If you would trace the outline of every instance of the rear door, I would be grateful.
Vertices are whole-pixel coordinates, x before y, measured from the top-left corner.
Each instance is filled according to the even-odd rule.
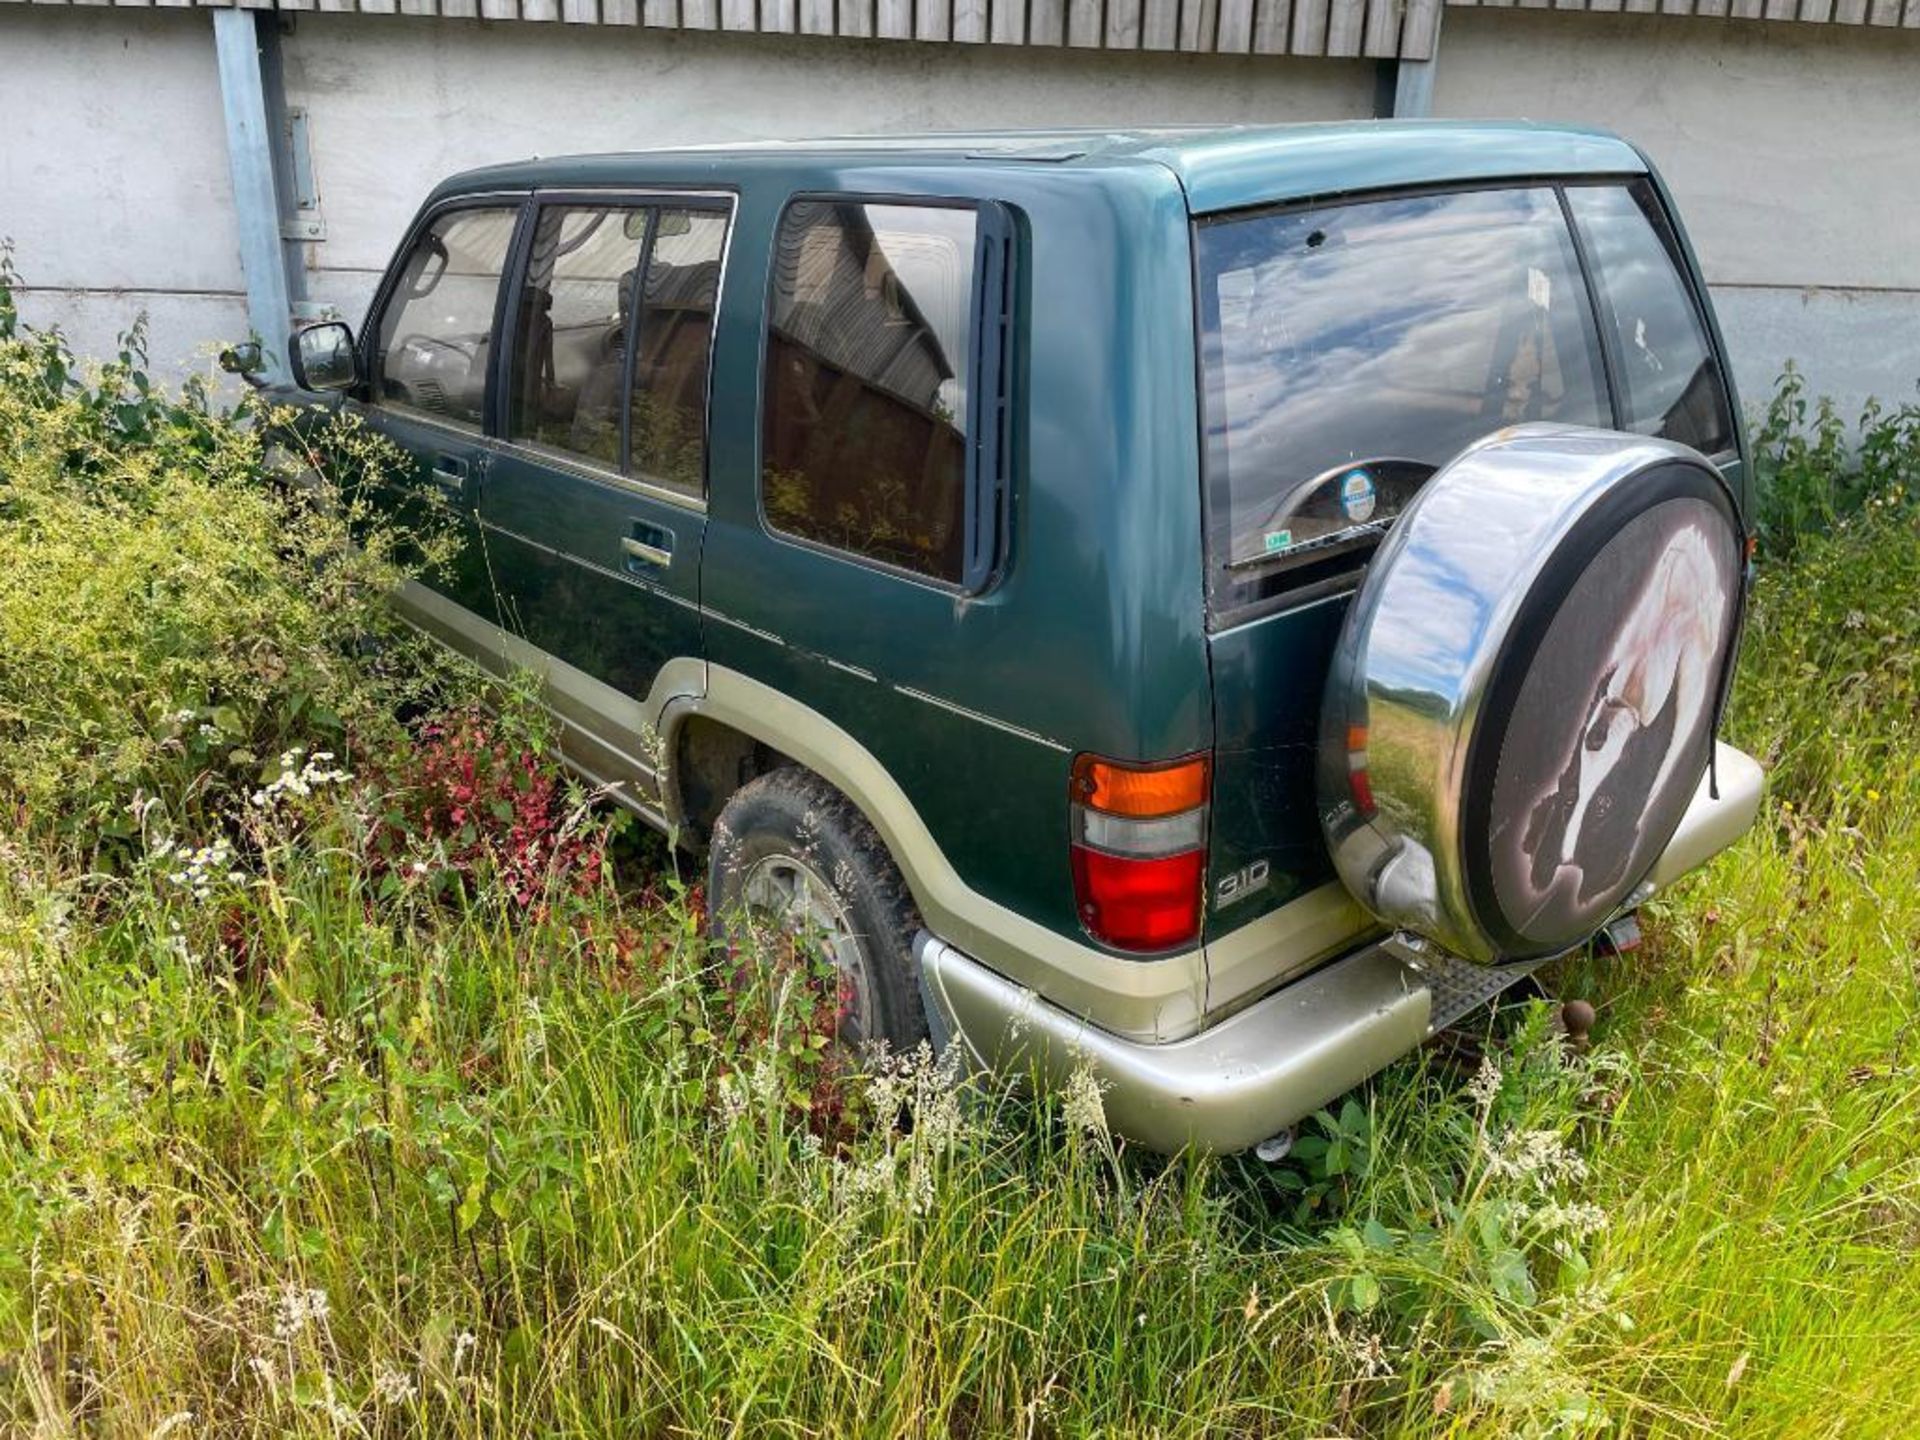
[[[1688,266],[1649,179],[1612,178],[1386,194],[1209,217],[1196,223],[1209,545],[1209,622],[1217,736],[1208,930],[1211,1004],[1223,1005],[1276,979],[1275,950],[1298,969],[1374,927],[1333,877],[1318,818],[1317,768],[1322,690],[1348,604],[1381,537],[1429,476],[1475,441],[1503,426],[1529,420],[1626,430],[1680,440],[1711,456],[1732,477],[1740,462],[1727,385]]]
[[[1274,979],[1275,950],[1296,970],[1374,926],[1334,879],[1318,820],[1317,771],[1321,699],[1333,648],[1353,592],[1380,537],[1433,472],[1477,439],[1505,425],[1531,420],[1607,428],[1615,423],[1603,350],[1571,226],[1557,186],[1538,183],[1368,197],[1210,218],[1197,225],[1208,504],[1210,649],[1218,744],[1208,923],[1211,999],[1220,1004]]]
[[[714,309],[729,227],[730,203],[726,196],[538,195],[508,309],[502,434],[478,506],[504,629],[526,643],[515,652],[543,672],[548,703],[565,725],[563,741],[576,765],[650,810],[657,800],[655,766],[638,707],[664,662],[701,655],[700,570],[705,530],[706,421]]]

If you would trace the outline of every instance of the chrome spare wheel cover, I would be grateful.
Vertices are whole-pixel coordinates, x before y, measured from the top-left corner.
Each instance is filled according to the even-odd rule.
[[[801,952],[828,958],[841,979],[842,991],[838,1035],[841,1044],[856,1049],[872,1036],[872,985],[865,957],[844,901],[834,887],[807,861],[781,853],[755,859],[743,878],[741,897],[750,925],[763,926],[792,941]]]
[[[1382,545],[1346,618],[1322,712],[1320,806],[1324,829],[1341,879],[1373,914],[1476,961],[1529,959],[1559,952],[1592,936],[1642,880],[1670,839],[1705,772],[1743,598],[1744,536],[1726,483],[1706,458],[1676,443],[1596,430],[1529,424],[1499,432],[1471,448],[1429,480]]]

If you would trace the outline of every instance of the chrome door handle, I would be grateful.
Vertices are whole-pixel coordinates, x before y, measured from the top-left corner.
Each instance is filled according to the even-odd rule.
[[[628,568],[633,570],[635,561],[655,567],[664,568],[671,566],[672,556],[671,549],[655,545],[634,536],[626,536],[621,539],[621,548],[628,560]]]

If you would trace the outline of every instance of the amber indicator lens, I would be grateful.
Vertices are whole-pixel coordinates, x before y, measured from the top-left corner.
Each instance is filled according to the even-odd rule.
[[[1073,796],[1081,805],[1109,814],[1143,819],[1174,815],[1206,804],[1208,796],[1211,763],[1207,757],[1195,757],[1150,767],[1125,766],[1084,754],[1075,761],[1073,776]]]

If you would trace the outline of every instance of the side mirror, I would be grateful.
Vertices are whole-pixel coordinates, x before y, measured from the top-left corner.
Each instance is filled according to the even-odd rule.
[[[258,341],[249,340],[231,345],[221,350],[218,357],[218,363],[224,372],[236,375],[253,384],[259,383],[256,378],[265,368],[265,357],[263,349]]]
[[[343,322],[333,321],[308,326],[295,332],[289,345],[290,364],[294,381],[302,389],[312,391],[343,391],[353,388],[360,379],[358,358],[350,327]]]

